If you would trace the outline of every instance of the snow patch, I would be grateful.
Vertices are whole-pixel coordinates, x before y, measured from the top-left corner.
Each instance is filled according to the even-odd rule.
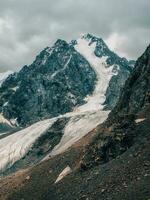
[[[72,172],[71,168],[68,166],[67,166],[60,174],[56,180],[55,183],[57,183],[61,180],[66,176]]]
[[[140,119],[136,119],[135,122],[135,123],[139,123],[145,120],[147,118],[138,118]]]
[[[52,74],[51,78],[53,78],[59,73],[64,71],[70,62],[70,61],[72,57],[72,55],[71,55],[62,69],[58,70]]]
[[[8,101],[3,104],[4,107],[8,105]]]
[[[17,118],[13,119],[10,119],[11,124],[15,126],[19,126],[18,121],[17,123]]]
[[[19,90],[19,86],[18,86],[11,88],[11,89],[16,92],[17,90],[18,88]]]
[[[43,60],[42,61],[42,65],[44,65],[49,57],[50,57],[53,52],[54,48],[47,47],[45,50],[47,53],[46,55],[45,53]]]

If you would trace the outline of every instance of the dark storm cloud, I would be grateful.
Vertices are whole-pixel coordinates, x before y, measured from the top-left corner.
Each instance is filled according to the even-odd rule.
[[[130,58],[137,58],[144,50],[149,43],[150,29],[150,0],[128,0],[124,1],[118,0],[1,0],[0,3],[0,71],[4,71],[8,69],[12,69],[14,70],[18,69],[25,64],[31,63],[36,54],[46,46],[51,46],[55,41],[58,38],[64,39],[68,41],[77,38],[80,34],[89,32],[103,38],[113,50],[117,51],[121,55]]]

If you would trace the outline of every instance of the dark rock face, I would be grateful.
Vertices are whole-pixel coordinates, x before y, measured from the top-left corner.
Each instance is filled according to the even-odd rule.
[[[96,165],[105,163],[115,158],[125,152],[134,145],[139,145],[139,142],[149,139],[150,121],[150,45],[141,57],[137,61],[135,65],[135,69],[133,71],[131,75],[126,82],[121,95],[117,104],[110,114],[106,122],[101,126],[97,127],[96,132],[97,133],[91,144],[88,147],[85,152],[82,162],[81,168],[83,171],[83,165],[85,169],[90,168]],[[139,123],[139,124],[135,122],[135,119],[139,119],[141,118],[145,118],[144,122]]]
[[[113,70],[116,75],[112,76],[111,81],[110,79],[109,85],[106,92],[106,101],[103,103],[106,105],[105,108],[111,110],[115,106],[119,99],[120,93],[125,83],[125,82],[129,76],[133,69],[134,63],[136,62],[132,61],[128,61],[126,58],[122,58],[118,56],[118,55],[111,51],[107,54],[106,55],[108,56],[107,63],[109,65],[113,65]]]
[[[52,48],[47,48],[42,51],[36,58],[32,65],[28,66],[24,66],[20,72],[9,76],[0,89],[0,108],[6,118],[10,119],[13,118],[13,119],[17,118],[18,123],[23,126],[29,123],[30,124],[41,119],[55,116],[71,111],[74,106],[84,103],[83,99],[87,94],[91,94],[95,87],[96,75],[92,68],[90,66],[88,62],[71,46],[64,41],[58,40]],[[8,102],[7,106],[3,106],[5,102]]]
[[[120,97],[119,101],[112,114],[115,113],[119,112],[126,113],[131,113],[136,114],[140,112],[144,109],[149,107],[150,103],[150,46],[148,46],[148,47],[144,53],[137,61],[135,65],[135,69],[133,71],[131,75],[127,81]]]

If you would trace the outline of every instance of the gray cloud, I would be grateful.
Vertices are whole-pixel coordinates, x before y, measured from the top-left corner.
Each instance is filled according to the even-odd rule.
[[[17,70],[23,66],[23,65],[31,63],[38,52],[47,46],[51,46],[55,41],[58,38],[64,39],[68,41],[78,38],[81,33],[92,33],[102,38],[107,42],[111,49],[115,51],[122,56],[135,59],[143,52],[149,43],[150,29],[150,11],[149,13],[150,4],[150,0],[128,0],[124,1],[116,0],[60,0],[17,0],[1,0],[0,3],[0,71],[4,71],[10,69]]]

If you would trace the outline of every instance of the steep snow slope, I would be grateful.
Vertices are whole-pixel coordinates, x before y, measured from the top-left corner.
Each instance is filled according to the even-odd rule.
[[[109,67],[106,61],[108,57],[106,56],[101,57],[101,58],[96,56],[94,53],[96,46],[96,42],[94,42],[91,44],[90,45],[90,40],[88,40],[84,38],[81,38],[77,40],[77,44],[75,45],[75,49],[84,57],[85,57],[95,71],[97,75],[97,80],[98,78],[96,85],[93,95],[91,96],[86,97],[85,99],[87,102],[88,103],[84,105],[79,108],[78,110],[83,111],[92,110],[103,109],[104,105],[102,104],[105,102],[106,96],[105,96],[109,83],[110,80],[113,75],[117,75],[117,73],[113,71],[113,65]]]
[[[3,73],[0,73],[0,87],[4,81],[9,75],[13,73],[12,71],[7,71]]]

